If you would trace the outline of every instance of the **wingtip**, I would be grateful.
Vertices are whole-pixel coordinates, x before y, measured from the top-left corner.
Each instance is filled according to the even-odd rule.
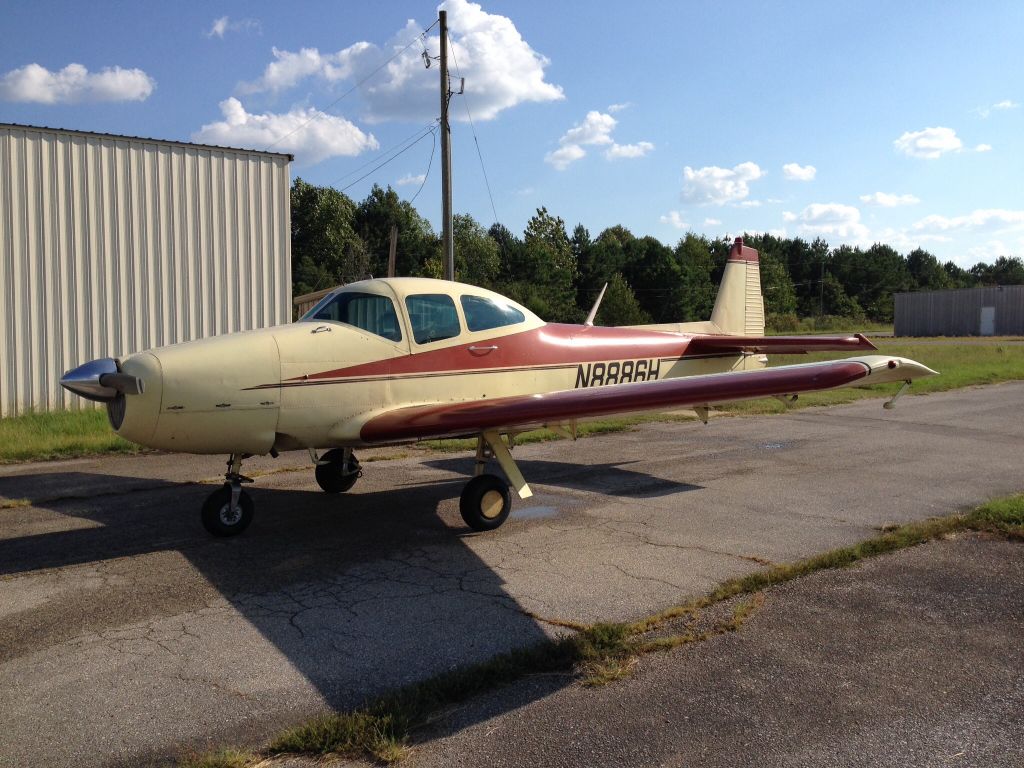
[[[879,349],[876,345],[862,333],[857,333],[853,335],[860,343],[860,345],[866,349],[875,350]]]

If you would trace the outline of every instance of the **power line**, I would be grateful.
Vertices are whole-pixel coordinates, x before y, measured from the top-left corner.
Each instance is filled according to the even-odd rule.
[[[353,175],[369,165],[371,165],[392,152],[402,147],[408,142],[420,138],[436,128],[438,120],[436,119],[428,124],[419,128],[414,132],[405,138],[389,147],[355,168],[330,182],[330,186],[333,186]]]
[[[420,33],[403,48],[397,52],[352,86],[340,96],[329,104],[321,111],[315,112],[313,116],[295,128],[266,146],[264,151],[268,150],[307,126],[360,87],[373,77],[381,70],[397,58],[428,33],[438,22],[436,21]]]
[[[365,174],[338,191],[343,192],[350,188],[361,181],[374,173],[378,170],[396,159],[417,144],[429,134],[434,134],[436,130],[432,128],[403,149],[388,159],[376,166]]]
[[[462,92],[463,101],[471,127],[478,156],[490,202],[495,224],[499,221],[482,154],[468,102],[468,96]],[[454,45],[449,37],[450,48],[454,65],[459,77],[461,78],[461,71],[457,62]]]
[[[434,139],[431,154],[428,163],[427,169],[424,175],[424,177],[418,190],[409,201],[410,205],[415,201],[424,187],[432,166],[432,161],[436,150],[437,138],[436,130],[433,134]]]

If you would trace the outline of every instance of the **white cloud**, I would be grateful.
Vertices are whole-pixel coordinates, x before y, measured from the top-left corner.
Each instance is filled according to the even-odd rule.
[[[91,73],[82,64],[72,63],[55,73],[38,64],[33,63],[20,68],[9,71],[0,78],[0,100],[49,104],[87,102],[141,101],[146,99],[156,86],[156,82],[141,69],[124,69],[118,66]]]
[[[631,106],[631,102],[626,102],[622,103],[616,103],[612,104],[607,107],[607,113],[615,113],[626,109]]]
[[[784,211],[783,218],[786,222],[797,223],[800,232],[809,235],[833,236],[841,239],[861,241],[867,239],[868,229],[861,222],[861,213],[856,207],[835,203],[814,203],[804,208],[799,214]]]
[[[214,37],[223,38],[228,26],[229,16],[223,16],[214,20],[210,29],[207,33],[207,37]]]
[[[578,145],[570,144],[548,153],[545,157],[545,161],[552,165],[558,170],[564,170],[573,162],[582,158],[586,155],[586,151]]]
[[[561,87],[546,81],[544,71],[550,61],[527,44],[509,17],[484,12],[479,4],[463,0],[447,0],[440,6],[448,11],[452,76],[464,76],[474,119],[491,120],[503,110],[525,102],[546,102],[565,98]],[[316,77],[328,83],[367,77],[389,57],[400,51],[419,36],[421,27],[411,19],[382,48],[370,42],[358,42],[335,53],[321,53],[317,48],[304,48],[297,52],[273,49],[274,59],[257,81],[238,85],[242,93],[269,91],[277,92],[294,87],[307,77]],[[372,122],[391,120],[428,120],[437,112],[437,70],[423,67],[421,45],[415,44],[404,51],[361,87],[367,119]],[[439,38],[435,35],[423,41],[432,56],[439,50]],[[464,109],[452,110],[453,119],[466,120]]]
[[[215,37],[223,39],[227,32],[237,32],[253,30],[259,32],[260,30],[260,22],[254,19],[246,18],[234,21],[231,21],[228,16],[222,16],[212,22],[211,28],[206,33],[206,37]]]
[[[609,114],[594,110],[587,113],[583,121],[569,129],[559,140],[560,147],[545,156],[545,161],[559,170],[564,170],[572,163],[586,156],[585,146],[605,146],[610,145],[604,154],[607,160],[640,158],[644,156],[654,149],[652,142],[642,141],[635,144],[620,145],[614,142],[611,135],[617,124],[616,119]]]
[[[975,146],[974,151],[979,153],[991,151],[993,148],[991,145],[982,143]]]
[[[364,151],[377,149],[380,145],[371,134],[367,134],[344,118],[327,114],[314,109],[295,108],[284,114],[267,113],[261,114],[249,114],[240,102],[233,97],[219,103],[224,120],[205,125],[191,135],[194,141],[227,146],[261,149],[272,145],[273,150],[294,153],[300,165],[314,164],[333,156],[355,156]]]
[[[742,208],[758,208],[762,206],[762,201],[758,200],[744,200],[740,202],[739,201],[738,206]]]
[[[802,166],[796,163],[788,163],[782,166],[784,176],[787,180],[802,181],[810,181],[814,179],[816,175],[816,168],[811,165]]]
[[[630,144],[622,145],[613,143],[605,152],[606,159],[638,158],[644,156],[654,149],[654,144],[646,141],[642,141],[635,144]]]
[[[989,240],[984,243],[968,249],[964,257],[953,256],[955,261],[964,267],[969,267],[979,262],[992,262],[1000,256],[1020,256],[1024,251],[1024,238],[1018,238],[1015,245],[1002,239],[995,238]]]
[[[984,107],[980,107],[975,110],[982,118],[988,118],[993,111],[1002,111],[1019,108],[1021,104],[1008,99],[1006,99],[999,102]]]
[[[749,182],[757,180],[766,174],[753,162],[744,162],[731,169],[714,166],[708,166],[695,170],[689,166],[684,167],[684,183],[681,198],[687,203],[721,205],[742,200],[749,195]]]
[[[706,218],[702,224],[706,227],[720,226],[723,222],[721,220],[714,218]]]
[[[686,229],[690,226],[683,218],[681,212],[673,210],[667,214],[663,215],[659,219],[661,223],[669,224],[678,229]]]
[[[958,230],[997,230],[1016,229],[1024,226],[1024,210],[996,209],[977,209],[969,214],[961,216],[949,217],[938,215],[929,215],[920,220],[913,225],[913,229],[917,231],[937,231],[942,232]]]
[[[863,202],[889,208],[916,204],[920,203],[920,199],[911,194],[896,194],[881,192],[877,192],[872,194],[861,195],[859,199]]]
[[[601,113],[597,111],[590,111],[582,122],[567,131],[559,141],[563,146],[571,144],[582,145],[595,145],[612,144],[610,134],[618,122],[611,115]]]
[[[360,42],[332,54],[321,54],[316,48],[304,48],[297,52],[291,52],[272,47],[272,54],[275,60],[267,66],[261,78],[252,82],[239,84],[239,91],[243,93],[278,92],[292,88],[309,76],[317,75],[330,82],[344,80],[353,76],[360,61],[366,54],[375,52],[376,48],[369,43]]]
[[[426,178],[426,174],[422,174],[414,175],[408,172],[406,175],[396,181],[396,186],[418,185],[422,184]]]
[[[963,143],[952,128],[944,127],[930,127],[919,131],[911,132],[906,132],[894,142],[894,147],[899,151],[909,156],[928,159],[935,159],[948,152],[959,151],[963,148]]]

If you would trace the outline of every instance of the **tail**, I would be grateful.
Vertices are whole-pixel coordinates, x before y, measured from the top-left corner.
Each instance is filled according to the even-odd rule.
[[[758,251],[743,244],[742,238],[736,238],[730,252],[711,317],[711,321],[721,333],[763,337],[765,329],[765,316],[760,276]]]
[[[760,277],[758,251],[743,244],[743,239],[737,237],[730,251],[710,321],[646,325],[633,327],[673,332],[708,334],[724,334],[761,337],[765,333],[765,316]]]

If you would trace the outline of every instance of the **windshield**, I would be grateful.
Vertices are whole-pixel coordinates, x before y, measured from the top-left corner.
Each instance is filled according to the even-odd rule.
[[[344,323],[392,341],[402,341],[402,334],[393,302],[389,297],[373,294],[353,292],[342,292],[333,295],[324,300],[303,317],[303,321],[326,321]]]

